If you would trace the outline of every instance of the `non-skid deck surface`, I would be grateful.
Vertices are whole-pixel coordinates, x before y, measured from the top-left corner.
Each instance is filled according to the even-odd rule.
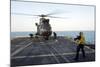
[[[89,47],[85,46],[86,58],[82,58],[82,54],[80,51],[80,56],[78,61],[76,61],[74,60],[76,52],[76,47],[77,45],[69,40],[64,38],[65,37],[60,37],[58,38],[57,39],[57,40],[50,39],[52,40],[45,41],[33,42],[35,41],[29,38],[19,38],[15,39],[12,43],[11,41],[11,65],[14,66],[20,66],[31,65],[35,65],[50,64],[65,63],[80,62],[90,61],[94,61],[95,59],[95,53],[94,49],[90,49]]]

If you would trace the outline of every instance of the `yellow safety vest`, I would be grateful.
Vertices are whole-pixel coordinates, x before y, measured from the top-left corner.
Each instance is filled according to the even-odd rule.
[[[85,37],[81,35],[81,39],[76,41],[77,44],[85,44]]]

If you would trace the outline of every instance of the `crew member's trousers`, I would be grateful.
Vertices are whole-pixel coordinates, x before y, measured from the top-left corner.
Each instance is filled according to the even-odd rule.
[[[76,59],[80,58],[79,57],[79,53],[80,49],[81,49],[83,56],[84,59],[85,57],[85,53],[84,48],[84,44],[79,44],[77,47],[76,55]]]

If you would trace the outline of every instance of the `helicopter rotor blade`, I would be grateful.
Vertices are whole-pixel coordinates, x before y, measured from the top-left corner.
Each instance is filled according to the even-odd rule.
[[[46,17],[55,18],[66,19],[69,17],[58,17],[52,16],[48,16]]]
[[[62,11],[56,10],[56,11],[46,14],[48,16],[59,14],[69,13],[69,11]]]
[[[63,12],[56,11],[58,12],[54,12],[46,14],[48,16],[52,15],[61,14]]]
[[[28,14],[22,13],[10,13],[16,15],[21,15],[32,16],[44,17],[46,17],[48,16],[43,14],[37,15]]]
[[[53,12],[45,15],[48,15],[46,16],[58,14],[57,12]]]
[[[66,17],[56,17],[56,16],[50,16],[51,14],[48,15],[41,14],[41,15],[32,15],[32,14],[25,14],[25,13],[10,13],[15,15],[38,16],[38,17],[50,17],[50,18],[60,18],[60,19],[66,19]],[[53,14],[53,13],[52,14]]]
[[[34,15],[30,14],[20,13],[12,13],[10,14],[18,15],[22,15],[33,16],[41,16],[39,15]]]

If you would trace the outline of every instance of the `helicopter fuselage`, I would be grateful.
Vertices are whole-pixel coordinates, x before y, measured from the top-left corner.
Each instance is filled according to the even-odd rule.
[[[37,23],[37,34],[46,38],[47,40],[49,37],[52,33],[51,25],[49,23],[49,19],[47,19],[43,17],[39,19],[41,20],[40,21],[38,25]]]

